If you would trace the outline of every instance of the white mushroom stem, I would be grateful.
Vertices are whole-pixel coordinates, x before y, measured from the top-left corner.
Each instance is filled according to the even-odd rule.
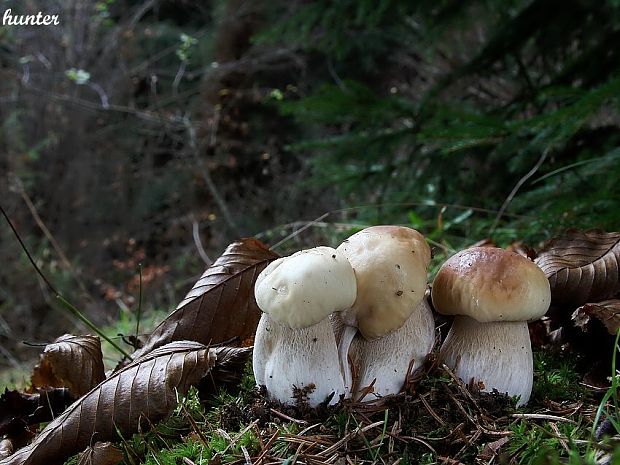
[[[420,368],[433,346],[435,337],[433,316],[427,301],[423,299],[402,327],[381,338],[369,341],[360,336],[353,339],[350,348],[351,357],[359,373],[355,385],[356,394],[352,395],[354,399],[362,394],[374,382],[372,390],[359,400],[366,401],[374,399],[378,396],[384,396],[397,393],[401,391],[409,374]]]
[[[308,387],[307,401],[310,406],[315,407],[326,400],[330,395],[334,394],[329,403],[331,405],[337,403],[346,392],[340,369],[335,338],[328,318],[314,325],[301,329],[292,329],[275,321],[266,314],[262,314],[256,333],[253,357],[253,366],[256,384],[266,386],[269,397],[288,405],[295,404],[295,389],[303,390]]]
[[[349,352],[351,344],[358,331],[356,327],[350,326],[343,323],[340,319],[336,317],[331,321],[335,331],[338,350],[338,354],[342,375],[343,375],[345,388],[347,392],[347,398],[350,397],[353,383],[351,367],[349,361]]]
[[[530,398],[533,382],[533,359],[527,322],[522,321],[512,322],[495,322],[481,323],[467,316],[456,316],[440,352],[440,356],[446,365],[452,369],[465,383],[483,382],[483,391],[490,392],[494,389],[501,393],[506,393],[510,396],[519,396],[518,406],[526,404]]]

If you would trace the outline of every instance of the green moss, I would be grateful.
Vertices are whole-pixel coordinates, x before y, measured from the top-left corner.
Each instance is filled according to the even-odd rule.
[[[576,363],[574,357],[564,354],[560,354],[547,351],[539,351],[534,353],[534,383],[532,395],[533,402],[541,402],[547,399],[557,401],[574,401],[579,399],[584,395],[585,389],[579,384],[580,376],[576,370]]]

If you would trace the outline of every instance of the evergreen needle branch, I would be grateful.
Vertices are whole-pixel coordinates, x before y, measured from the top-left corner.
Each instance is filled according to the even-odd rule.
[[[48,288],[54,295],[64,309],[68,311],[103,339],[107,341],[111,346],[125,357],[132,361],[131,356],[110,338],[106,335],[93,323],[73,305],[62,296],[45,275],[34,260],[23,241],[1,204],[0,206],[0,212],[1,212],[31,264],[39,276]]]

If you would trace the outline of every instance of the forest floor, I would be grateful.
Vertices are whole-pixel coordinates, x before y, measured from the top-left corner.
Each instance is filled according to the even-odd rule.
[[[270,401],[255,387],[249,366],[237,393],[223,392],[201,404],[194,390],[183,400],[173,416],[149,432],[118,443],[127,464],[175,465],[210,464],[351,464],[474,464],[510,463],[527,464],[583,463],[592,464],[616,463],[620,455],[615,450],[618,436],[614,435],[614,413],[608,418],[606,401],[615,402],[613,396],[604,396],[609,391],[580,383],[572,355],[539,350],[535,355],[535,385],[530,402],[525,407],[515,408],[515,400],[499,394],[479,392],[466,386],[445,367],[437,364],[434,359],[428,361],[424,370],[408,382],[405,393],[370,403],[342,402],[335,407],[308,408],[301,399],[296,407],[287,407]]]

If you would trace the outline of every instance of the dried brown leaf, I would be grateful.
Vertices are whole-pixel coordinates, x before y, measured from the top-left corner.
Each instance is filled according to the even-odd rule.
[[[482,247],[497,247],[496,243],[491,239],[489,238],[484,238],[469,246],[467,247],[469,248]]]
[[[506,248],[506,250],[516,253],[525,257],[531,260],[535,260],[536,256],[537,256],[536,252],[533,248],[526,244],[521,241],[512,241]]]
[[[485,444],[483,449],[476,458],[480,461],[486,463],[491,461],[499,456],[500,451],[509,441],[509,437],[505,436],[498,439],[498,440]]]
[[[92,447],[90,446],[78,455],[78,465],[115,465],[123,461],[124,457],[122,452],[110,442],[97,442]]]
[[[66,387],[77,399],[105,379],[102,351],[99,337],[90,335],[82,336],[76,336],[65,334],[46,346],[38,364],[34,369],[31,381],[33,388]]]
[[[26,393],[5,389],[5,391],[0,397],[0,436],[5,434],[12,435],[19,435],[22,431],[30,425],[46,422],[51,420],[63,412],[75,399],[66,388],[54,388],[31,393]]]
[[[603,324],[610,335],[615,335],[620,327],[620,299],[613,299],[594,303],[588,303],[576,309],[572,316],[573,323],[584,332],[590,332],[590,327],[593,320],[598,321]]]
[[[190,386],[198,384],[217,363],[228,363],[240,357],[247,358],[250,349],[213,348],[209,349],[199,343],[188,341],[177,341],[156,349],[115,373],[68,408],[64,413],[49,424],[30,445],[19,450],[8,459],[0,461],[0,465],[35,465],[51,463],[59,463],[97,441],[110,441],[119,439],[119,434],[125,437],[148,427],[166,417],[176,405],[178,396],[186,394]]]
[[[241,342],[253,339],[261,312],[256,303],[253,290],[256,277],[272,260],[279,258],[277,254],[268,249],[266,245],[254,238],[246,238],[229,245],[225,252],[205,272],[174,311],[153,331],[142,348],[136,354],[145,354],[157,347],[176,340],[192,340],[208,345],[218,344],[237,337]]]
[[[594,302],[613,297],[620,289],[620,232],[606,232],[598,230],[585,231],[570,229],[562,236],[550,240],[539,254],[535,261],[547,276],[550,282],[552,295],[552,304],[558,306],[565,305],[575,307],[590,302]]]

